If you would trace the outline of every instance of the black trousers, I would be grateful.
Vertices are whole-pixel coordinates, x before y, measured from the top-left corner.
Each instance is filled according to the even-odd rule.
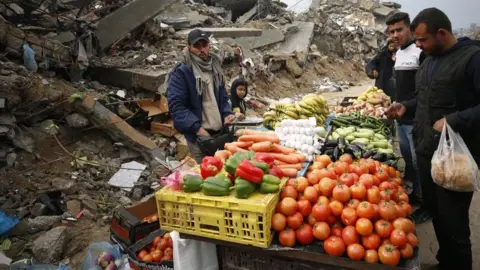
[[[431,159],[417,153],[417,164],[421,181],[424,205],[431,213],[433,218],[432,221],[439,246],[439,250],[436,257],[442,269],[472,270],[472,254],[470,237],[469,216],[469,209],[473,196],[473,192],[456,192],[445,189],[435,184],[431,176]]]

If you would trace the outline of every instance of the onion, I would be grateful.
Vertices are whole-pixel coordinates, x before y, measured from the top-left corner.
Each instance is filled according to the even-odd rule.
[[[103,252],[99,255],[98,260],[98,265],[99,265],[103,268],[107,267],[109,264],[109,263],[114,261],[114,258],[112,254],[111,253]]]
[[[107,270],[117,270],[117,265],[113,262],[112,262],[104,269]]]

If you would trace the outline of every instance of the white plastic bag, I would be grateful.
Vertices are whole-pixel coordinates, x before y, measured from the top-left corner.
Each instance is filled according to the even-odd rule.
[[[179,233],[173,230],[170,234],[173,242],[173,248],[174,270],[219,270],[216,248],[215,244],[206,242],[189,239],[184,239],[180,238]]]
[[[480,191],[480,177],[478,167],[466,145],[462,137],[451,128],[446,121],[442,132],[437,150],[435,151],[431,161],[432,165],[431,172],[432,177],[435,183],[442,187],[454,191],[463,192]]]

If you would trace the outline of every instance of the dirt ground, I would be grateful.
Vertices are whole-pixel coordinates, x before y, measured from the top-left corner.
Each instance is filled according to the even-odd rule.
[[[430,270],[438,269],[433,266],[437,264],[435,256],[438,249],[438,245],[431,221],[417,226],[417,232],[420,243],[420,252],[421,270]],[[473,260],[473,269],[480,269],[480,197],[476,194],[475,194],[472,201],[470,209],[470,223]],[[341,92],[327,93],[323,94],[333,106],[342,100],[344,96],[357,96],[370,87],[373,81],[363,81],[359,86],[355,86]]]

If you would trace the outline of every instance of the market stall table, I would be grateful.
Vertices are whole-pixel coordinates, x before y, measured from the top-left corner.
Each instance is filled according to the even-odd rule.
[[[241,265],[245,269],[255,270],[260,269],[281,270],[285,269],[292,270],[306,270],[310,269],[323,270],[371,270],[373,268],[377,270],[389,270],[393,269],[406,270],[421,270],[418,249],[418,247],[415,251],[413,259],[396,268],[382,264],[369,264],[362,261],[354,261],[345,257],[335,257],[325,254],[320,242],[315,242],[311,245],[305,246],[297,246],[294,248],[281,247],[275,239],[270,247],[265,249],[206,238],[185,234],[180,234],[181,238],[191,239],[213,243],[217,245],[217,252],[219,259],[219,266],[221,270],[239,269]]]

